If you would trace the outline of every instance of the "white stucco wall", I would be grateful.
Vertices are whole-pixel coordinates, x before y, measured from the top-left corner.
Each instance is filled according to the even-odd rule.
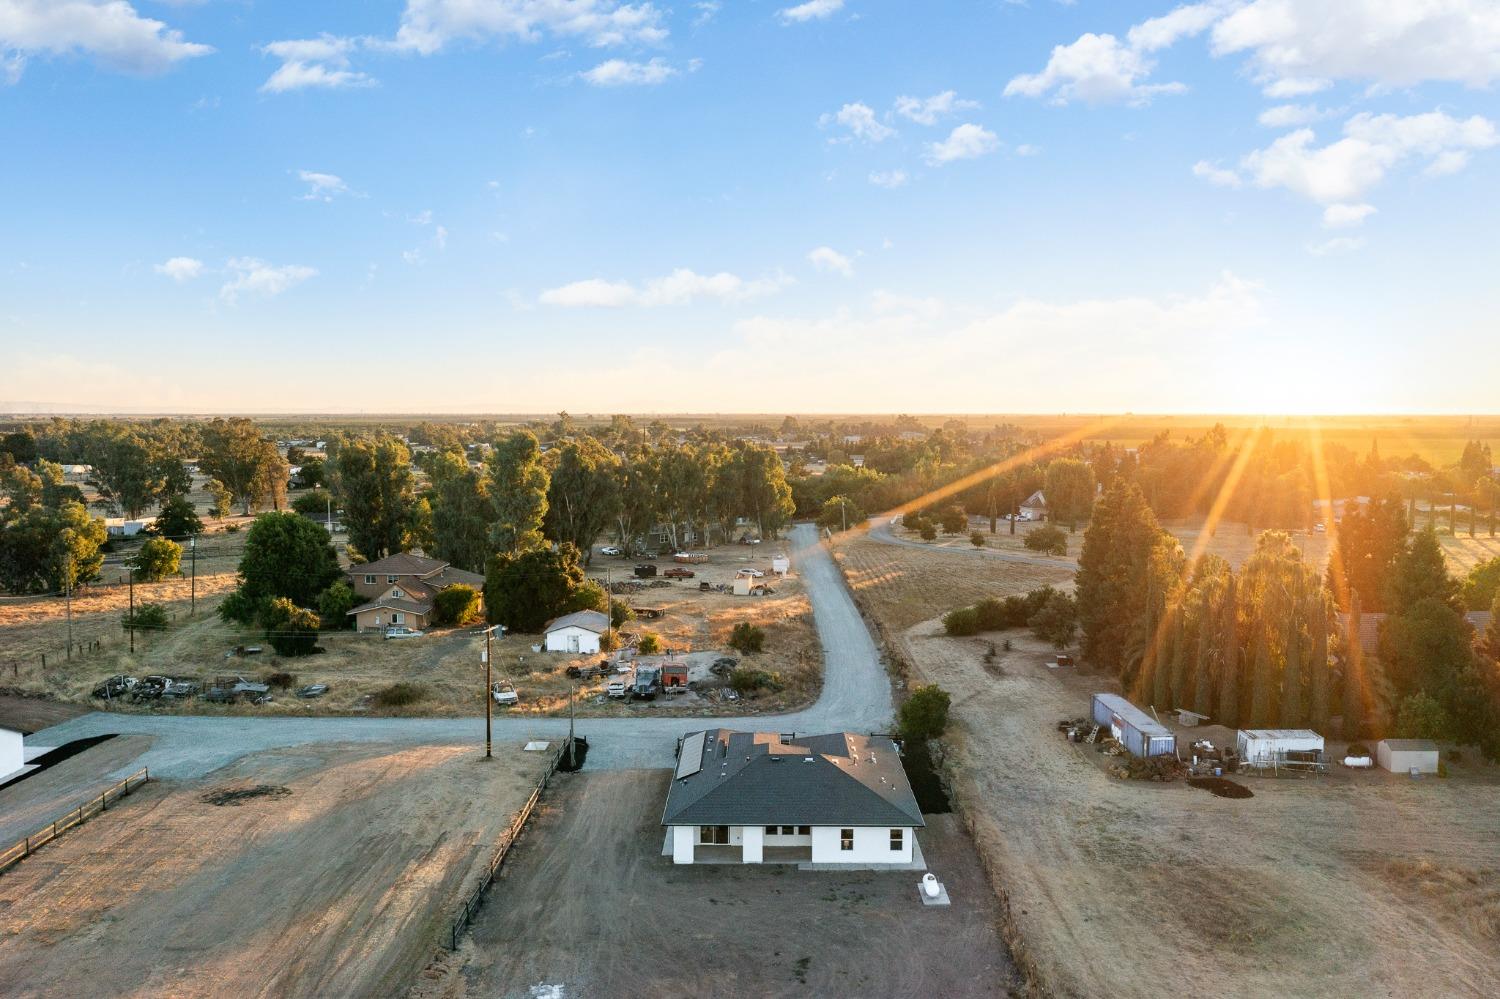
[[[812,859],[813,863],[880,864],[911,862],[914,834],[911,828],[903,828],[902,848],[899,852],[890,849],[891,827],[853,827],[853,851],[841,850],[841,827],[813,826],[812,831]]]
[[[742,859],[744,863],[761,863],[763,859],[763,827],[759,826],[742,827]]]
[[[19,732],[7,729],[0,728],[0,776],[7,776],[22,768],[25,764],[23,735]]]
[[[694,847],[699,829],[695,826],[673,826],[672,830],[673,836],[673,864],[691,864],[694,860]]]
[[[546,650],[550,652],[566,652],[575,651],[586,654],[597,654],[600,650],[600,636],[594,633],[578,627],[568,627],[555,630],[547,633],[545,643]],[[570,637],[576,637],[578,643],[576,651],[570,645]]]

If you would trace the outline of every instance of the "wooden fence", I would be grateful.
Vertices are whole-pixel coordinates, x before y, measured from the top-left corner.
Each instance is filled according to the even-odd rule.
[[[553,757],[538,784],[502,835],[480,882],[467,897],[453,923],[445,946],[451,951],[457,951],[460,937],[470,924],[483,899],[485,893],[497,875],[517,837],[529,819],[541,796],[560,763],[567,744],[565,739],[561,748]]]
[[[24,858],[28,857],[40,847],[90,818],[107,810],[110,802],[128,795],[133,789],[150,780],[148,769],[143,768],[122,781],[108,788],[96,797],[92,797],[31,835],[26,837],[0,853],[0,872],[4,872]]]

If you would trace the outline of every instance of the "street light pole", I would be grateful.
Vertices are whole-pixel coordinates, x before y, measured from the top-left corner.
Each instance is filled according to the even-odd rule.
[[[485,683],[484,696],[486,711],[485,759],[492,759],[492,707],[493,703],[491,654],[492,646],[491,641],[494,631],[499,630],[503,638],[504,625],[487,625],[483,630],[485,638],[485,646],[482,656],[485,668]]]

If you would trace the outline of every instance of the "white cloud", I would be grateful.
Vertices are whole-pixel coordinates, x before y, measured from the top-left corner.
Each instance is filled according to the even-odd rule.
[[[978,109],[981,105],[976,101],[958,98],[955,91],[948,90],[927,98],[918,98],[910,96],[900,96],[896,99],[894,107],[895,113],[919,124],[931,126],[941,119],[955,114],[962,110]]]
[[[1323,216],[1323,222],[1326,227],[1333,228],[1356,226],[1362,223],[1369,215],[1374,214],[1377,210],[1374,206],[1367,203],[1335,203],[1326,207]]]
[[[1165,15],[1150,19],[1129,29],[1126,39],[1134,50],[1145,52],[1152,52],[1171,47],[1181,38],[1196,36],[1209,28],[1223,15],[1230,4],[1227,0],[1182,5]]]
[[[874,185],[888,189],[894,189],[905,185],[908,181],[908,175],[904,170],[898,169],[887,171],[877,171],[869,173],[869,181]]]
[[[644,63],[617,59],[610,59],[580,74],[584,80],[596,86],[607,87],[638,85],[657,85],[680,73],[659,56]]]
[[[269,297],[275,296],[317,275],[318,271],[314,268],[301,265],[288,265],[276,266],[256,258],[243,257],[230,259],[225,265],[230,277],[220,289],[220,298],[230,304],[236,304],[241,293]]]
[[[1357,237],[1342,236],[1332,238],[1324,242],[1307,246],[1308,252],[1316,256],[1329,256],[1357,251],[1364,246],[1364,239]]]
[[[1047,65],[1040,73],[1018,75],[1009,81],[1003,91],[1004,96],[1041,97],[1051,92],[1054,103],[1065,104],[1074,100],[1094,104],[1120,102],[1143,106],[1156,94],[1185,92],[1186,88],[1182,83],[1148,84],[1142,82],[1154,68],[1154,63],[1140,51],[1122,43],[1114,35],[1086,33],[1073,43],[1054,47]]]
[[[1041,148],[1031,144],[1020,144],[1015,149],[1016,155],[1024,157],[1034,156],[1040,154]]]
[[[1444,176],[1458,172],[1466,167],[1470,158],[1470,154],[1467,150],[1459,149],[1452,149],[1440,153],[1423,171],[1424,175],[1431,177],[1437,177]]]
[[[155,272],[168,277],[177,282],[182,283],[199,277],[203,271],[204,266],[202,261],[194,258],[186,257],[173,257],[162,263],[154,266]]]
[[[807,254],[807,259],[817,270],[838,273],[846,277],[854,277],[853,261],[847,256],[826,245],[815,248]]]
[[[881,122],[869,106],[858,102],[843,105],[837,113],[821,115],[819,119],[819,127],[827,127],[833,123],[845,127],[853,137],[876,143],[883,141],[897,134],[896,130]]]
[[[1401,87],[1425,81],[1455,82],[1479,89],[1500,80],[1500,7],[1491,0],[1339,0],[1335,3],[1300,0],[1253,0],[1228,13],[1212,30],[1212,50],[1217,55],[1248,52],[1252,67],[1267,81],[1367,80],[1384,86]]]
[[[1330,116],[1333,112],[1319,108],[1315,105],[1281,104],[1264,110],[1257,118],[1258,123],[1263,126],[1273,128],[1288,128],[1312,123]]]
[[[896,294],[883,289],[878,289],[872,294],[871,307],[877,313],[888,314],[892,313],[905,315],[923,319],[933,319],[945,312],[945,305],[941,299],[934,297],[920,297]]]
[[[1357,114],[1346,122],[1342,139],[1318,148],[1313,130],[1304,128],[1282,136],[1265,149],[1254,151],[1243,158],[1242,167],[1259,188],[1284,187],[1321,204],[1358,203],[1366,192],[1380,183],[1391,169],[1412,158],[1426,159],[1440,170],[1462,168],[1470,151],[1491,148],[1500,142],[1494,122],[1476,115],[1464,120],[1455,119],[1440,111],[1408,116]]]
[[[1217,186],[1236,188],[1241,186],[1241,179],[1235,171],[1217,166],[1205,160],[1201,160],[1194,164],[1192,171],[1195,176],[1202,178]]]
[[[280,93],[309,88],[338,89],[373,86],[376,81],[364,73],[351,69],[349,55],[360,46],[359,40],[325,34],[317,38],[283,40],[270,43],[262,48],[263,53],[282,60],[282,65],[259,87],[262,92]]]
[[[317,200],[328,202],[340,195],[351,193],[347,185],[338,175],[304,170],[298,170],[298,178],[309,186],[302,196],[302,200]]]
[[[1333,85],[1331,80],[1316,78],[1301,78],[1289,77],[1270,81],[1264,85],[1262,92],[1267,97],[1275,99],[1294,98],[1320,92],[1327,89]]]
[[[713,20],[723,5],[719,0],[698,0],[700,1],[691,5],[698,13],[692,22],[694,27],[700,27]]]
[[[780,274],[769,278],[748,280],[727,271],[705,276],[681,267],[665,277],[653,279],[639,286],[629,282],[587,279],[543,291],[539,297],[541,304],[565,307],[621,308],[629,306],[652,307],[683,305],[704,299],[725,302],[739,302],[774,293],[790,283],[790,279]]]
[[[186,41],[182,33],[160,21],[140,16],[127,0],[0,0],[0,72],[10,84],[19,81],[29,56],[85,53],[102,65],[115,70],[146,75],[163,73],[180,61],[213,53],[212,46]]]
[[[653,45],[662,43],[670,34],[665,25],[665,11],[648,2],[620,3],[613,0],[408,0],[392,47],[430,56],[454,41],[515,40],[532,44],[547,35],[578,39],[589,46],[606,47],[638,44]]]
[[[958,160],[977,158],[994,152],[1000,144],[996,134],[976,124],[966,123],[954,128],[947,139],[940,142],[928,143],[926,157],[931,165],[941,165]]]
[[[807,0],[807,2],[778,10],[777,15],[783,24],[803,23],[813,20],[826,19],[844,8],[844,0]]]

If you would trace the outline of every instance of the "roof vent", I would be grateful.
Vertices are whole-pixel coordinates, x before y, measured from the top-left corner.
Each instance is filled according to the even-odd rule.
[[[814,762],[814,758],[812,756],[804,757],[804,762],[809,764]]]

